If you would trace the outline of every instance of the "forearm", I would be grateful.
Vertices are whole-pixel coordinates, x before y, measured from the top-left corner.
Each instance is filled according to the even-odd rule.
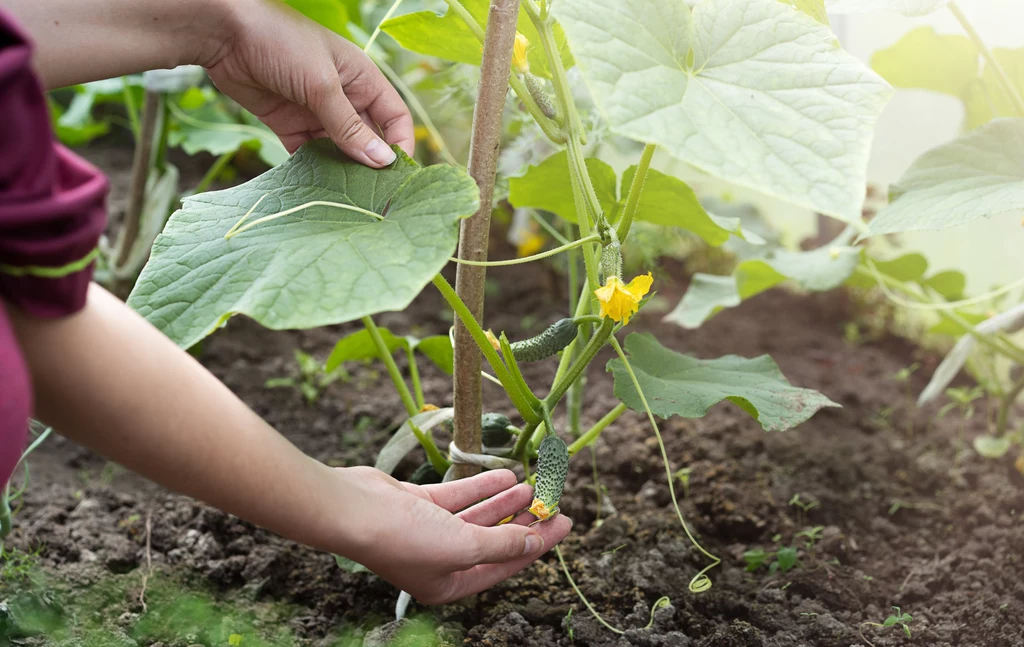
[[[207,64],[217,59],[219,49],[230,38],[235,0],[32,0],[0,0],[0,5],[25,26],[35,43],[35,65],[48,89],[161,68],[170,68],[183,64]]]
[[[330,468],[306,456],[265,423],[202,366],[113,296],[93,285],[84,311],[57,321],[33,319],[9,307],[15,331],[31,370],[36,399],[36,416],[66,436],[167,487],[206,502],[287,537],[322,549],[340,551],[338,525],[351,503],[340,497],[336,478],[329,478]]]

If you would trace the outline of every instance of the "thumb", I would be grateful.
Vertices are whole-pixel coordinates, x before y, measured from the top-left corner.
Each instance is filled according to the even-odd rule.
[[[544,550],[545,542],[539,533],[525,526],[510,524],[500,526],[490,527],[472,525],[474,536],[475,547],[473,554],[476,564],[488,564],[503,563],[522,558],[541,554]]]
[[[396,158],[396,154],[361,118],[343,92],[341,82],[335,74],[332,79],[324,84],[316,91],[311,93],[307,107],[312,111],[335,144],[348,156],[354,160],[374,168],[378,168],[390,165]]]

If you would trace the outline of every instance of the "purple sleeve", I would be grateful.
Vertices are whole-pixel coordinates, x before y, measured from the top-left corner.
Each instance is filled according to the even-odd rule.
[[[0,126],[0,298],[33,316],[49,318],[70,315],[83,307],[94,264],[97,242],[105,226],[106,180],[99,171],[54,142],[50,127],[48,106],[40,83],[31,66],[31,42],[9,15],[0,8]],[[4,309],[0,305],[0,485],[8,481],[24,442],[31,402],[30,380]]]

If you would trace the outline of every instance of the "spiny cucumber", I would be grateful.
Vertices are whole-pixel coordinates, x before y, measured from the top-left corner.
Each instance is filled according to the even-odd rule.
[[[578,331],[577,324],[570,318],[564,318],[554,323],[541,333],[535,337],[513,343],[511,347],[513,355],[518,362],[535,362],[551,357],[569,345],[576,338]]]
[[[564,441],[553,433],[546,436],[539,447],[534,497],[530,511],[539,521],[543,521],[558,513],[559,505],[568,471],[569,459],[568,449]]]
[[[438,474],[430,462],[426,462],[418,467],[410,477],[409,482],[419,485],[423,485],[441,483],[443,475]]]

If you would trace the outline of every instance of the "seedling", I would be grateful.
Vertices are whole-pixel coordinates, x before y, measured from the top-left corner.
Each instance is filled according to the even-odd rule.
[[[858,631],[862,640],[872,647],[873,643],[864,636],[863,632],[863,628],[867,626],[887,629],[898,626],[901,627],[907,638],[911,638],[912,634],[909,625],[913,619],[911,614],[903,612],[899,606],[892,606],[893,613],[886,618],[882,623],[869,622],[864,622],[858,627]]]
[[[326,370],[325,366],[310,355],[298,349],[294,349],[294,356],[300,374],[295,377],[270,378],[264,384],[264,388],[294,388],[298,390],[307,404],[311,405],[317,402],[326,388],[338,380],[349,381],[350,375],[341,366],[331,371]]]
[[[795,493],[788,502],[790,506],[798,508],[799,523],[802,525],[806,520],[807,513],[821,504],[817,499],[811,499],[807,501],[802,500],[800,493]]]
[[[808,551],[812,550],[815,544],[823,538],[823,534],[824,526],[814,526],[816,527],[807,528],[797,533],[794,537],[794,539],[803,538],[805,539],[805,547]]]

